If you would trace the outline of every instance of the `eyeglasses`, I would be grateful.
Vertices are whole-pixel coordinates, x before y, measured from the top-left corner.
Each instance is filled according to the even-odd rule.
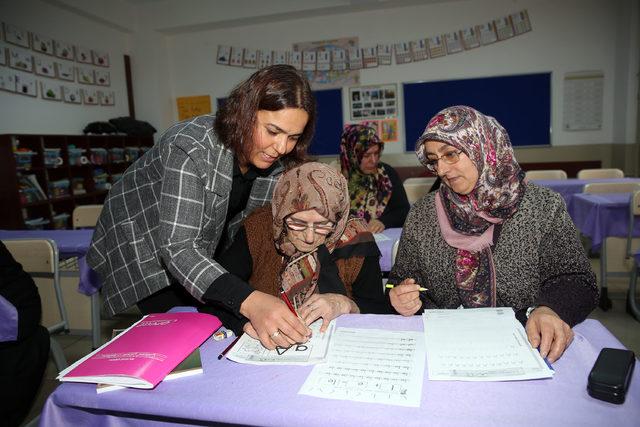
[[[319,235],[327,235],[331,233],[334,229],[334,224],[330,222],[321,224],[315,223],[308,223],[294,219],[286,219],[285,223],[288,228],[293,231],[305,231],[310,228],[315,233]]]
[[[427,158],[426,166],[430,171],[435,172],[437,171],[439,161],[442,160],[447,164],[451,165],[456,163],[459,161],[462,150],[456,151],[451,151],[444,154],[438,157]]]

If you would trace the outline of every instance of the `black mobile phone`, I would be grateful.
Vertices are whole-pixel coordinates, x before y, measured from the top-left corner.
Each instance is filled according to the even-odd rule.
[[[607,348],[603,348],[600,353],[588,377],[588,392],[592,397],[609,402],[617,404],[622,404],[625,399],[626,393],[630,383],[635,363],[635,356],[633,352],[629,350]]]

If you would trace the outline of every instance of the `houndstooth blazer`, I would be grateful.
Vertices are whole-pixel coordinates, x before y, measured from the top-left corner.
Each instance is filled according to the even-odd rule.
[[[226,272],[212,257],[222,237],[232,183],[233,152],[219,143],[213,129],[214,115],[204,115],[177,124],[168,129],[148,152],[128,168],[121,179],[110,190],[94,233],[92,243],[87,255],[87,262],[102,277],[104,304],[111,315],[120,312],[177,280],[191,295],[200,300],[213,281]],[[229,241],[247,215],[256,208],[270,201],[275,183],[284,168],[279,165],[267,176],[260,176],[254,181],[246,208],[232,219],[228,225]]]

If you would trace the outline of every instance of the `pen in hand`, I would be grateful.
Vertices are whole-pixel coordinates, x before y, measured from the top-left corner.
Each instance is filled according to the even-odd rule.
[[[240,338],[242,335],[242,333],[240,333],[231,343],[231,344],[226,347],[218,356],[218,360],[221,360],[231,349],[237,342]]]
[[[285,291],[281,291],[281,297],[291,312],[299,318],[301,317],[299,315],[293,306],[287,295]]]
[[[385,287],[387,288],[385,289],[391,289],[395,287],[397,285],[393,284],[387,283]],[[421,287],[419,289],[420,292],[424,292],[428,290],[427,288]]]

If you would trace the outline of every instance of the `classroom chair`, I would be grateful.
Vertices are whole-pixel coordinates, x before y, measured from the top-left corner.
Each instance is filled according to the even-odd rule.
[[[414,204],[418,200],[428,193],[431,187],[436,180],[436,177],[415,177],[411,178],[408,178],[404,180],[403,184],[408,200],[410,204]]]
[[[578,172],[577,177],[579,179],[593,179],[616,178],[624,178],[624,173],[622,170],[615,168],[601,168],[599,169],[583,169]]]
[[[583,188],[583,193],[631,193],[635,191],[640,190],[640,182],[628,182],[626,183],[592,183],[586,184]]]
[[[640,182],[633,182],[629,183],[590,183],[585,185],[583,189],[583,193],[633,193],[640,190]],[[602,241],[600,252],[600,282],[602,291],[606,296],[607,288],[607,276],[626,276],[629,272],[621,272],[609,273],[607,267],[608,242],[620,238],[608,237]],[[627,269],[626,265],[620,268]]]
[[[56,243],[50,239],[18,239],[12,240],[8,239],[3,242],[16,261],[22,264],[23,270],[28,273],[35,279],[39,278],[52,279],[61,321],[57,323],[47,326],[50,336],[50,340],[51,354],[59,371],[67,367],[67,362],[61,347],[52,335],[62,332],[69,332],[69,326],[67,314],[63,298],[59,275],[58,262],[59,257]],[[44,298],[41,302],[45,303]]]
[[[629,224],[626,248],[627,258],[631,259],[632,264],[628,294],[628,306],[631,313],[639,322],[640,320],[640,308],[636,301],[636,291],[638,272],[640,269],[640,264],[635,256],[635,255],[640,254],[640,249],[636,248],[635,251],[632,246],[633,236],[634,221],[640,221],[640,191],[635,191],[632,196],[630,203],[629,216]]]
[[[94,228],[102,211],[103,205],[82,205],[77,207],[73,210],[72,219],[74,229],[85,228]],[[101,324],[100,301],[100,293],[97,292],[91,296],[92,341],[92,345],[94,349],[100,346],[101,342],[101,333],[100,328]],[[70,258],[64,262],[64,268],[73,272],[69,275],[75,275],[79,270],[77,263],[77,258]],[[65,271],[64,274],[70,274]]]
[[[567,179],[567,173],[563,170],[534,170],[530,171],[527,171],[525,176],[528,181],[535,180],[543,180],[550,179],[548,180],[561,179]]]
[[[82,205],[74,208],[72,215],[72,221],[74,229],[83,228],[91,228],[96,226],[98,219],[104,205]]]

